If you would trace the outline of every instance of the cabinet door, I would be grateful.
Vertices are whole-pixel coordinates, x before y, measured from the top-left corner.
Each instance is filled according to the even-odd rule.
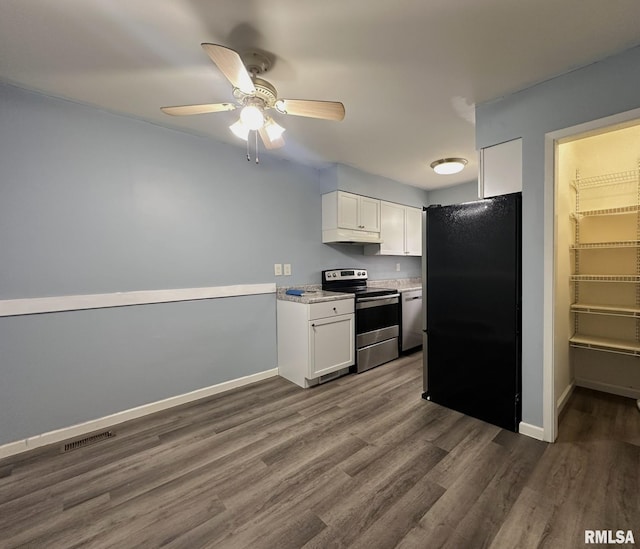
[[[381,202],[380,238],[384,241],[380,246],[380,254],[385,255],[404,255],[405,249],[405,207],[398,204],[386,202]]]
[[[419,208],[406,207],[405,214],[405,251],[406,255],[415,256],[422,256],[422,212]]]
[[[359,223],[360,197],[350,193],[338,192],[338,218],[337,223],[339,228],[354,229],[359,229],[360,221]]]
[[[310,345],[309,370],[308,379],[313,379],[354,364],[355,344],[354,337],[354,314],[349,314],[336,317],[314,320],[309,323],[309,341]]]
[[[377,232],[380,231],[380,215],[381,204],[380,200],[367,197],[360,197],[360,225],[358,228],[369,231],[373,231]]]
[[[480,158],[479,197],[486,198],[522,191],[522,138],[514,140],[481,149]]]

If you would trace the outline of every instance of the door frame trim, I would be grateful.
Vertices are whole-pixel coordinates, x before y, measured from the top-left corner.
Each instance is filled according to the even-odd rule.
[[[555,391],[555,379],[554,350],[556,343],[554,321],[555,312],[556,272],[555,258],[557,233],[555,204],[556,190],[556,167],[557,145],[562,142],[585,136],[591,133],[595,134],[608,127],[629,123],[640,119],[640,108],[630,110],[551,132],[545,133],[544,176],[544,212],[543,313],[543,441],[554,442],[557,436],[559,411]]]

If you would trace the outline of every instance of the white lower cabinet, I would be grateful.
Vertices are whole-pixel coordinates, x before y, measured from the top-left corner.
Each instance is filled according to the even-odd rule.
[[[281,300],[277,300],[277,338],[279,375],[304,388],[317,384],[321,377],[349,367],[355,363],[355,335],[354,298],[348,298],[342,300],[308,304]]]
[[[325,318],[312,321],[309,326],[309,377],[314,379],[342,368],[350,366],[354,363],[354,341],[352,335],[354,324],[353,313],[332,318]]]

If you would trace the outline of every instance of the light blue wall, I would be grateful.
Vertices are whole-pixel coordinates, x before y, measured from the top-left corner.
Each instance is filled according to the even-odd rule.
[[[368,174],[349,166],[339,165],[334,168],[336,172],[337,184],[337,189],[363,195],[370,196],[387,201],[399,203],[410,206],[419,207],[425,206],[428,193],[423,189],[398,183],[382,176]]]
[[[402,184],[384,177],[363,172],[349,166],[337,164],[323,169],[319,173],[320,185],[320,193],[324,193],[340,190],[416,207],[421,207],[427,204],[427,191],[415,187]],[[363,256],[363,247],[343,244],[325,244],[324,246],[333,249],[333,255],[327,259],[326,268],[337,268],[353,266],[362,266],[368,269],[369,276],[373,279],[383,279],[421,277],[421,261],[419,257],[400,257],[396,256],[388,257]],[[400,263],[401,271],[396,270],[396,265]]]
[[[269,294],[219,299],[0,318],[0,444],[68,426],[262,371],[276,366],[275,295]]]
[[[640,46],[545,82],[497,101],[476,106],[476,146],[482,148],[519,137],[523,138],[523,402],[523,422],[542,427],[543,385],[542,347],[543,343],[543,283],[545,134],[640,107]]]
[[[246,161],[242,149],[0,83],[0,299],[4,299],[274,282],[280,285],[319,283],[321,269],[348,266],[366,266],[372,279],[420,276],[420,259],[363,256],[362,247],[321,244],[321,193],[337,178],[338,168],[324,172],[263,154],[259,166]],[[44,315],[0,318],[0,444],[272,368],[277,366],[275,332],[275,297],[271,295]],[[292,277],[273,277],[273,263],[292,263]],[[398,203],[416,192],[394,182]],[[380,190],[377,177],[370,193],[372,197]],[[361,183],[367,174],[358,173]]]
[[[3,259],[0,269],[0,298],[9,298],[206,286],[274,281],[274,262],[291,262],[299,278],[306,281],[315,277],[329,252],[320,244],[321,225],[317,170],[263,156],[260,166],[247,162],[241,150],[202,138],[6,86],[0,88],[0,247]]]
[[[459,184],[454,186],[438,189],[428,191],[428,204],[431,205],[437,204],[444,205],[458,204],[478,200],[478,185],[477,181],[471,181],[471,182]]]

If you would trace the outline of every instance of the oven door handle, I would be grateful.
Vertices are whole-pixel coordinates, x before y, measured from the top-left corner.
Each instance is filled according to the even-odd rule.
[[[389,304],[399,303],[399,294],[391,294],[389,295],[379,296],[375,297],[363,298],[358,298],[356,301],[356,309],[362,308],[366,308],[374,306],[380,306],[384,305]]]
[[[381,300],[400,297],[399,296],[399,293],[394,294],[392,294],[382,295],[382,296],[358,298],[358,302],[367,302]]]

